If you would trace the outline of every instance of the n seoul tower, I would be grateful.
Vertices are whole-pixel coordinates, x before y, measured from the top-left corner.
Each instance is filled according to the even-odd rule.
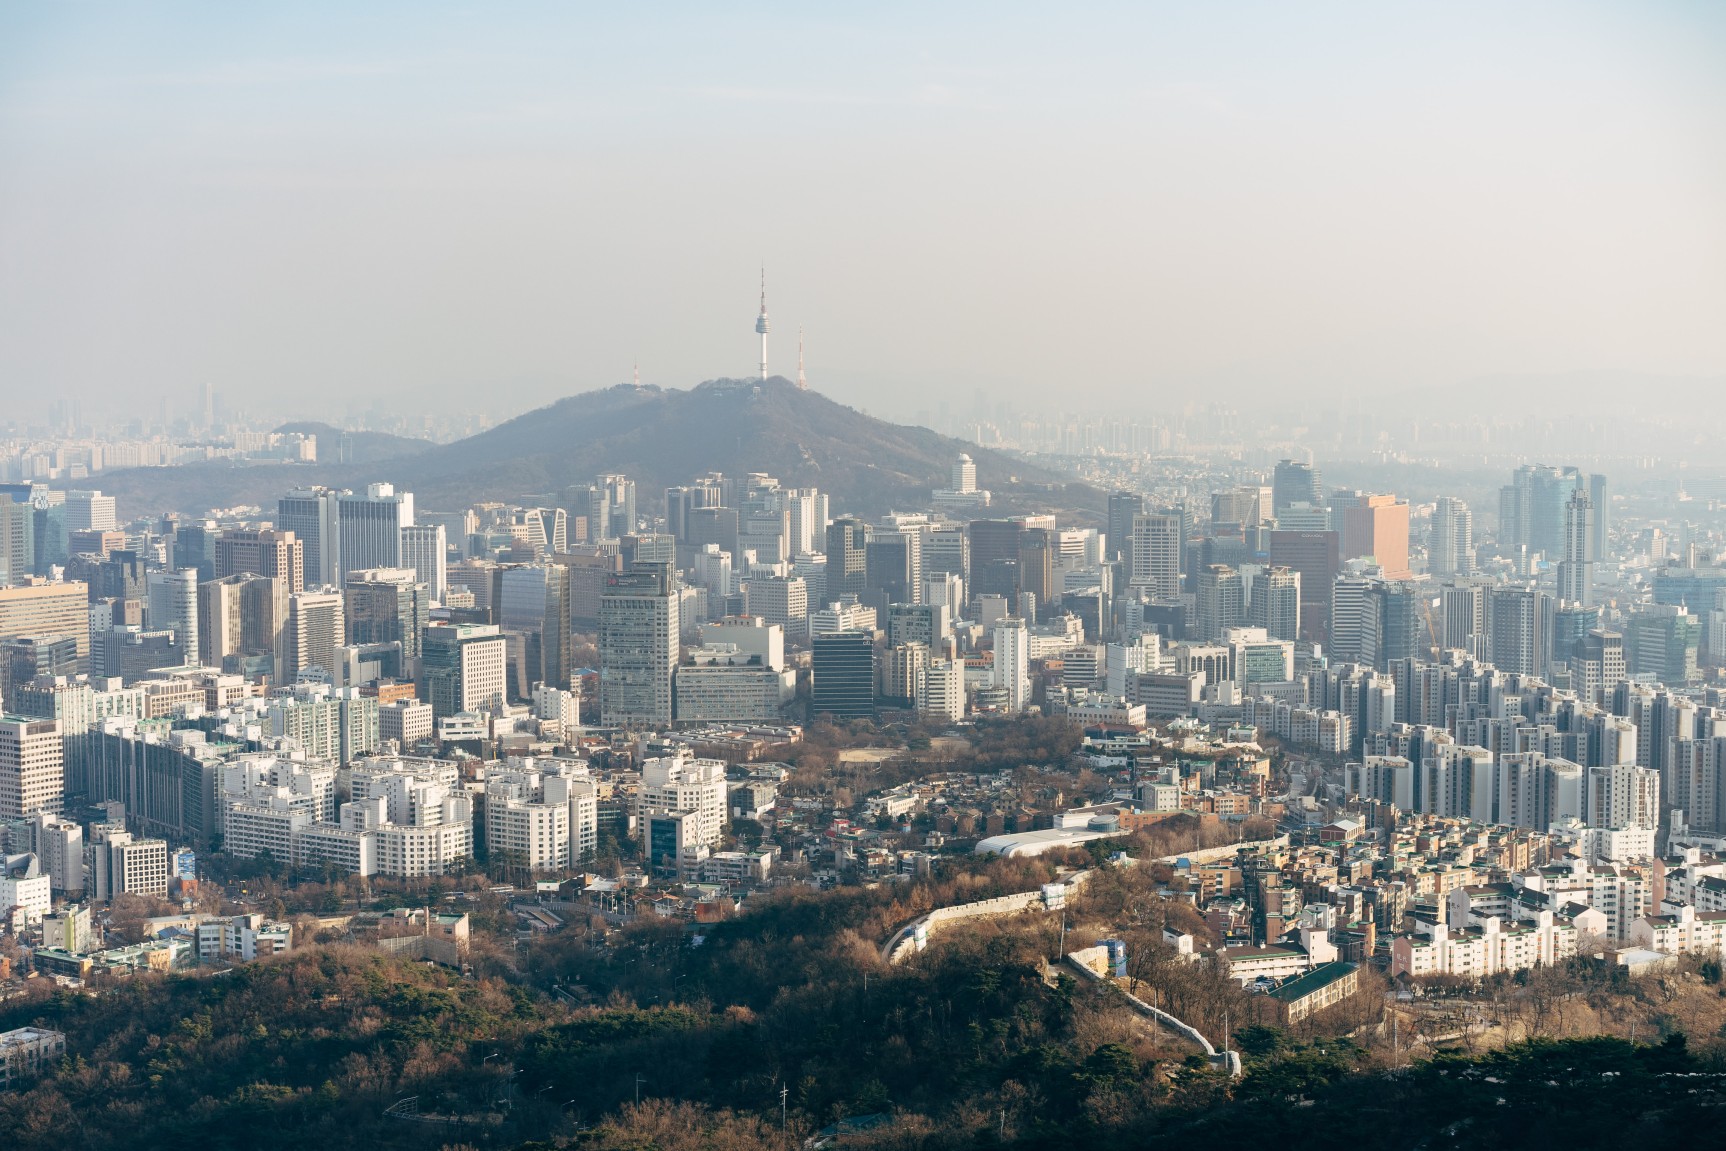
[[[767,339],[770,328],[770,323],[765,300],[765,274],[763,266],[762,272],[760,312],[755,325],[755,330],[760,336],[760,377],[764,382],[767,378],[768,370]]]

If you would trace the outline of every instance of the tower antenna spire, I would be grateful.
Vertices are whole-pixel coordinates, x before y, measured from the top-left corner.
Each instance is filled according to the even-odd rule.
[[[804,347],[803,328],[799,325],[797,388],[800,390],[807,391],[807,384],[804,366]]]
[[[633,382],[635,387],[639,389],[640,385],[639,363],[638,360],[634,363],[633,372]]]
[[[770,325],[765,297],[765,269],[763,264],[761,272],[761,285],[760,312],[754,329],[760,336],[760,379],[766,381],[768,374],[767,337],[770,329]]]

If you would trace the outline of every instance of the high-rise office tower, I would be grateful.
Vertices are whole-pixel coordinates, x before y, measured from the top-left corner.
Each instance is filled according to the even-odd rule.
[[[1594,567],[1592,551],[1595,543],[1593,505],[1587,490],[1579,488],[1572,492],[1566,504],[1561,559],[1557,568],[1557,598],[1562,603],[1573,603],[1588,606],[1594,602]]]
[[[1336,531],[1295,531],[1278,529],[1271,532],[1270,563],[1298,572],[1302,589],[1300,638],[1322,644],[1328,642],[1331,605],[1330,589],[1340,570],[1340,539]]]
[[[1278,516],[1289,506],[1302,503],[1317,507],[1323,505],[1322,480],[1320,471],[1311,465],[1297,461],[1284,459],[1277,464],[1273,473],[1272,492],[1273,513]]]
[[[1560,556],[1563,550],[1566,507],[1573,491],[1587,484],[1577,468],[1542,465],[1525,465],[1514,471],[1511,484],[1501,489],[1499,539],[1501,550],[1525,548],[1528,555]]]
[[[875,651],[873,635],[868,631],[847,630],[816,635],[811,640],[811,718],[827,713],[839,718],[875,715]]]
[[[178,520],[174,524],[170,549],[170,567],[177,570],[192,569],[196,571],[200,583],[216,578],[218,574],[216,567],[217,543],[219,532],[213,520]]]
[[[1330,621],[1330,634],[1326,650],[1333,662],[1357,663],[1367,666],[1377,666],[1380,640],[1382,603],[1377,593],[1378,581],[1365,577],[1344,575],[1335,579],[1332,585]]]
[[[673,722],[673,681],[679,652],[680,618],[670,565],[637,562],[626,572],[609,576],[601,595],[599,630],[601,723],[606,726],[639,727],[667,726]]]
[[[1020,589],[1019,566],[1021,539],[1025,529],[1024,521],[1011,519],[983,519],[970,521],[968,528],[971,574],[970,584],[973,595],[1000,595],[1014,602]]]
[[[63,738],[58,720],[0,714],[0,821],[11,821],[41,812],[57,813],[62,810],[65,786]]]
[[[1245,616],[1244,590],[1240,572],[1234,568],[1213,563],[1200,571],[1196,591],[1197,638],[1206,642],[1220,638],[1224,630],[1241,626]]]
[[[1183,523],[1179,512],[1165,510],[1134,517],[1130,540],[1130,583],[1153,598],[1169,600],[1178,598],[1181,590],[1181,579]]]
[[[397,492],[390,483],[370,484],[364,494],[346,493],[339,497],[340,572],[344,573],[373,568],[402,568],[402,529],[414,525],[414,500],[411,492]]]
[[[402,566],[414,568],[417,582],[425,584],[432,600],[441,604],[447,592],[447,566],[448,544],[445,524],[441,523],[417,523],[402,529]]]
[[[1291,641],[1300,638],[1301,578],[1299,572],[1286,567],[1274,566],[1263,570],[1252,584],[1250,620],[1252,626],[1264,628],[1272,639]]]
[[[290,681],[310,671],[317,676],[332,676],[337,665],[337,651],[345,642],[344,597],[342,592],[304,592],[289,597],[287,618],[284,627],[284,674]]]
[[[1631,614],[1625,633],[1629,675],[1653,678],[1670,688],[1679,688],[1699,677],[1697,660],[1701,629],[1699,617],[1676,605],[1652,604],[1643,606]]]
[[[1616,687],[1626,679],[1626,660],[1622,634],[1612,630],[1597,628],[1587,633],[1573,648],[1570,658],[1571,689],[1581,701],[1600,705],[1609,702]]]
[[[1550,678],[1561,673],[1568,673],[1573,656],[1587,634],[1599,627],[1601,614],[1600,607],[1582,605],[1575,602],[1555,601],[1552,608],[1550,628],[1551,638],[1548,648],[1549,669],[1546,674]]]
[[[868,530],[861,521],[847,517],[834,520],[826,529],[826,584],[824,598],[829,601],[836,601],[843,596],[849,595],[861,598],[867,590],[867,548]]]
[[[1428,573],[1436,577],[1467,576],[1474,573],[1475,561],[1472,514],[1466,503],[1447,495],[1438,499],[1432,518],[1428,550]]]
[[[496,625],[453,624],[433,623],[424,629],[421,640],[421,700],[432,705],[434,718],[441,719],[465,712],[498,711],[506,701],[507,656],[505,639]]]
[[[282,579],[264,576],[238,574],[198,585],[200,662],[211,667],[227,667],[231,657],[245,674],[265,674],[277,685],[286,677],[284,639],[289,597]]]
[[[1392,495],[1339,491],[1331,499],[1332,525],[1341,531],[1341,559],[1371,558],[1379,565],[1386,579],[1408,578],[1409,506]]]
[[[1444,649],[1461,651],[1471,656],[1484,657],[1486,633],[1486,587],[1474,584],[1453,584],[1442,587],[1440,592],[1441,644]]]
[[[1607,479],[1604,475],[1596,473],[1588,476],[1588,487],[1593,515],[1593,537],[1589,558],[1597,563],[1609,562],[1610,558],[1608,546],[1610,519],[1610,506]]]
[[[214,541],[214,578],[248,574],[254,574],[283,579],[290,595],[305,591],[305,545],[292,531],[277,529],[231,529],[220,534]]]
[[[117,517],[114,497],[105,495],[99,491],[74,491],[67,491],[66,504],[66,523],[68,532],[97,532],[117,530]]]
[[[743,585],[746,614],[763,619],[767,624],[781,626],[786,638],[801,640],[807,638],[810,601],[806,579],[799,576],[750,577]]]
[[[494,618],[505,634],[521,636],[521,677],[512,687],[512,694],[527,699],[535,682],[568,690],[572,669],[571,587],[568,568],[558,565],[508,565],[494,571]]]
[[[1063,588],[1056,574],[1058,540],[1056,531],[1043,528],[1029,528],[1021,536],[1018,568],[1021,591],[1034,595],[1039,614],[1061,602]]]
[[[568,550],[568,512],[562,508],[518,508],[511,513],[511,532],[533,549],[537,557]]]
[[[345,581],[343,609],[346,643],[358,645],[400,643],[404,667],[420,656],[421,633],[430,620],[430,592],[411,567],[350,570]]]
[[[884,615],[887,604],[919,602],[922,594],[922,532],[921,528],[879,525],[867,528],[865,548],[865,587],[878,595],[877,610]]]
[[[1110,493],[1108,500],[1105,545],[1105,556],[1112,561],[1130,559],[1130,539],[1135,518],[1145,513],[1145,500],[1141,494],[1122,491]]]
[[[1432,646],[1428,620],[1429,607],[1415,582],[1409,580],[1389,580],[1380,583],[1375,591],[1379,601],[1379,638],[1377,668],[1384,672],[1396,661],[1411,659],[1430,660]]]
[[[620,474],[605,474],[596,477],[595,483],[587,492],[588,541],[618,539],[635,533],[637,521],[636,508],[636,486],[628,476]]]
[[[173,630],[186,663],[196,660],[199,652],[197,574],[195,570],[167,572],[151,572],[147,578],[149,593],[148,627],[155,631]]]
[[[1031,684],[1029,674],[1029,634],[1025,620],[1017,617],[1007,617],[997,623],[994,629],[994,645],[993,686],[1008,692],[1007,710],[1013,713],[1022,713],[1031,703]]]
[[[969,538],[965,527],[960,525],[935,527],[927,532],[923,541],[923,567],[926,581],[944,575],[956,576],[962,581],[967,580],[970,568]]]
[[[90,671],[90,589],[85,583],[68,582],[64,583],[38,583],[24,587],[0,587],[0,639],[22,637],[49,638],[71,638],[80,671]]]
[[[320,487],[291,490],[278,501],[276,528],[280,531],[293,533],[303,546],[302,557],[304,586],[316,588],[340,585],[340,492]]]
[[[683,543],[698,551],[710,543],[732,555],[735,563],[739,553],[739,518],[737,509],[723,506],[708,506],[689,509],[687,515]]]
[[[25,577],[35,573],[34,512],[31,506],[31,485],[0,485],[0,588],[22,583]]]
[[[1502,586],[1491,588],[1487,598],[1487,624],[1489,632],[1489,659],[1500,671],[1536,676],[1545,674],[1547,662],[1548,625],[1552,598],[1532,587]]]

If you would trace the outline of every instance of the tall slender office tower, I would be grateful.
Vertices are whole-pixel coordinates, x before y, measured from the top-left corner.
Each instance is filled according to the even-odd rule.
[[[1473,575],[1475,561],[1472,514],[1467,503],[1449,496],[1438,499],[1432,518],[1428,550],[1428,573],[1436,577]]]
[[[284,630],[284,651],[285,675],[293,679],[308,669],[323,674],[332,674],[336,666],[336,653],[345,640],[344,597],[340,592],[305,592],[289,597],[287,621]]]
[[[754,328],[760,337],[760,378],[765,382],[768,374],[768,337],[770,324],[765,297],[765,273],[763,267],[761,277],[760,311]]]
[[[1593,542],[1589,558],[1597,564],[1609,560],[1608,547],[1610,504],[1607,488],[1607,476],[1596,473],[1588,476],[1588,485],[1594,520],[1593,529]]]
[[[1593,605],[1593,585],[1594,511],[1589,493],[1581,487],[1570,494],[1565,508],[1562,559],[1557,566],[1557,596],[1559,601],[1589,606]]]
[[[1180,595],[1182,521],[1178,512],[1164,511],[1134,516],[1131,538],[1131,585],[1145,590],[1157,599],[1174,599]]]
[[[867,589],[867,526],[854,518],[839,518],[826,527],[826,548],[827,564],[824,598],[832,603],[847,594],[861,597]]]
[[[1321,472],[1316,468],[1303,462],[1284,459],[1276,465],[1273,475],[1272,492],[1273,512],[1280,516],[1283,510],[1296,503],[1306,503],[1317,507],[1323,504]]]
[[[445,525],[439,523],[424,523],[402,528],[402,566],[415,569],[417,581],[426,585],[432,599],[441,603],[447,592],[447,538]]]
[[[1131,550],[1130,543],[1134,518],[1145,513],[1145,498],[1137,493],[1118,491],[1110,494],[1108,501],[1108,520],[1105,541],[1105,557],[1112,560],[1130,559]]]
[[[149,626],[155,630],[173,629],[187,664],[199,659],[199,624],[197,571],[193,568],[180,571],[149,573],[147,585],[149,590]]]
[[[1550,597],[1532,587],[1502,586],[1490,589],[1487,605],[1487,623],[1490,638],[1489,659],[1500,671],[1529,675],[1545,674]]]
[[[673,718],[673,680],[679,652],[680,622],[678,597],[672,585],[671,564],[636,562],[629,571],[608,576],[601,594],[599,615],[600,691],[601,721],[602,725],[640,728],[671,725]]]
[[[1024,619],[1017,617],[1007,617],[997,623],[994,629],[994,647],[993,686],[1006,689],[1008,693],[1008,710],[1017,713],[1024,711],[1031,701],[1031,682],[1029,676],[1029,634]]]
[[[1240,626],[1244,616],[1244,589],[1239,571],[1226,565],[1212,564],[1200,571],[1196,590],[1197,638],[1203,641],[1218,640],[1226,629]]]
[[[364,494],[344,493],[339,499],[339,528],[340,544],[339,571],[343,573],[375,568],[395,568],[403,566],[402,530],[414,524],[413,493],[397,492],[390,483],[370,484]]]
[[[1264,628],[1271,638],[1291,642],[1300,638],[1301,586],[1301,572],[1282,566],[1272,566],[1263,571],[1252,584],[1250,622],[1252,626]]]
[[[316,588],[339,585],[340,581],[340,493],[325,487],[291,490],[279,500],[276,524],[278,530],[293,533],[303,546],[303,580],[306,587]]]

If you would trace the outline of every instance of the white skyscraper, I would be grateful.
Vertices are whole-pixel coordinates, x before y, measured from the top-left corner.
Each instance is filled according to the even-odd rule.
[[[994,653],[993,686],[1008,691],[1008,710],[1015,713],[1023,712],[1031,700],[1031,685],[1029,675],[1029,632],[1025,621],[1018,617],[1008,617],[998,622],[994,630]]]
[[[303,586],[314,589],[341,583],[340,546],[340,492],[321,487],[291,490],[278,501],[276,528],[282,531],[291,531],[303,545]]]
[[[417,582],[426,584],[430,597],[441,604],[447,592],[447,539],[445,526],[441,523],[410,525],[402,529],[402,566],[414,568]]]
[[[1576,603],[1590,607],[1593,602],[1593,583],[1594,511],[1588,491],[1579,488],[1570,495],[1564,512],[1563,557],[1557,568],[1557,598],[1560,603]]]
[[[961,453],[954,462],[952,469],[952,490],[957,493],[964,494],[974,493],[977,489],[977,470],[973,459],[967,454]]]
[[[200,657],[197,571],[193,568],[179,571],[150,573],[147,582],[149,597],[149,626],[154,630],[173,630],[186,663],[196,662]]]
[[[67,533],[83,531],[117,531],[117,521],[114,497],[105,495],[98,491],[86,491],[75,490],[67,492],[65,507],[65,522]]]
[[[339,499],[339,570],[344,577],[347,572],[373,568],[398,568],[403,566],[403,529],[414,525],[413,494],[408,492],[397,493],[391,483],[370,484],[364,494],[343,494]]]
[[[1439,497],[1433,514],[1428,549],[1428,573],[1435,576],[1466,576],[1474,573],[1475,555],[1472,532],[1472,513],[1465,503],[1451,497]]]

